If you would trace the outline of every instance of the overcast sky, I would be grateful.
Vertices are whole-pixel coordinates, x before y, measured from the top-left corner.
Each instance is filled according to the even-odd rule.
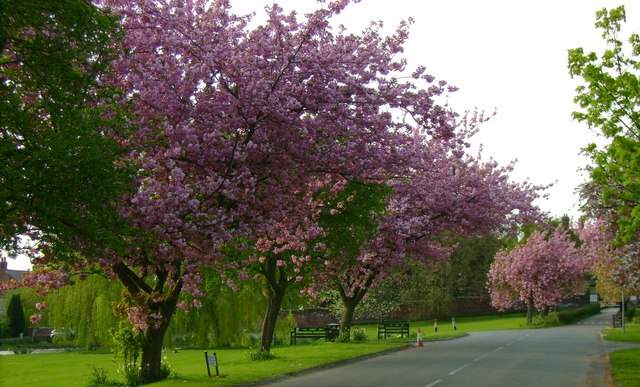
[[[574,190],[585,178],[577,171],[588,162],[579,155],[580,149],[596,138],[586,126],[572,121],[571,114],[575,109],[572,99],[577,81],[570,78],[567,71],[567,52],[569,48],[582,47],[586,50],[600,52],[602,41],[594,25],[596,11],[605,7],[610,8],[625,4],[627,12],[626,31],[640,32],[640,1],[582,0],[423,0],[363,0],[340,15],[335,22],[344,24],[354,31],[361,31],[372,20],[383,20],[390,34],[402,19],[415,18],[405,53],[411,69],[423,64],[436,78],[445,80],[461,89],[448,100],[460,112],[477,107],[488,112],[497,111],[497,115],[483,126],[475,142],[483,144],[485,157],[492,157],[504,165],[518,158],[514,179],[521,181],[527,179],[537,184],[557,183],[549,191],[550,199],[536,203],[553,216],[568,214],[573,217],[579,215]],[[233,10],[241,14],[256,12],[258,21],[271,0],[232,0]],[[280,4],[287,10],[297,10],[301,14],[317,6],[315,0],[280,0]],[[8,260],[9,269],[25,269],[29,266],[26,260]]]

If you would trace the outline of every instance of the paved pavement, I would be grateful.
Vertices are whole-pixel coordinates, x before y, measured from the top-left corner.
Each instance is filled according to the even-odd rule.
[[[273,386],[302,386],[307,387],[344,386],[354,387],[393,386],[429,387],[462,386],[573,387],[597,387],[610,385],[607,355],[614,350],[631,347],[635,345],[603,341],[599,332],[611,322],[612,309],[574,325],[556,328],[481,332],[472,332],[469,336],[455,340],[425,343],[425,347],[416,347],[334,367],[283,379],[268,385]]]

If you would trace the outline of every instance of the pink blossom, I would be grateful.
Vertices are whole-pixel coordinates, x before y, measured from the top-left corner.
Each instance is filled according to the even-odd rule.
[[[235,292],[237,292],[239,290],[237,286],[233,280],[229,279],[227,279],[226,284]]]
[[[34,314],[29,317],[31,324],[36,325],[42,320],[43,316],[40,314]]]
[[[177,306],[184,311],[187,312],[189,311],[189,305],[183,300],[178,303]]]
[[[8,281],[0,283],[0,295],[1,295],[9,291],[19,288],[21,285],[21,283],[13,279]]]
[[[488,285],[491,293],[492,305],[501,310],[512,306],[515,301],[519,300],[537,308],[554,306],[558,301],[580,290],[584,283],[584,275],[590,268],[582,258],[582,252],[577,248],[565,229],[559,227],[548,235],[546,232],[536,231],[530,235],[524,245],[515,247],[511,252],[503,250],[497,253],[495,260],[490,269]]]

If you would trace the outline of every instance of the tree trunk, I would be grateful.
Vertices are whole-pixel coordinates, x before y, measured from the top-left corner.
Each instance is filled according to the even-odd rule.
[[[531,324],[533,315],[534,304],[532,300],[530,300],[527,304],[527,324]]]
[[[142,383],[146,384],[158,381],[168,376],[161,373],[162,350],[164,337],[177,306],[179,296],[182,290],[182,272],[178,271],[171,277],[175,283],[172,288],[165,288],[168,273],[163,270],[156,271],[156,282],[154,287],[147,283],[133,271],[122,262],[112,267],[120,280],[134,298],[141,296],[148,301],[145,306],[149,311],[161,316],[159,321],[151,321],[143,339],[140,375]],[[166,294],[166,299],[155,303],[150,295],[155,293],[160,294]]]
[[[341,337],[346,341],[350,341],[350,330],[352,326],[355,309],[358,303],[354,298],[346,298],[346,297],[342,299],[344,309],[341,318],[341,324],[340,328],[341,332]]]
[[[344,309],[340,323],[341,323],[341,331],[345,340],[346,341],[350,340],[350,330],[353,323],[354,312],[357,306],[367,293],[369,287],[376,275],[373,275],[368,278],[363,287],[358,287],[351,293],[353,294],[350,298],[342,286],[338,285],[337,289],[340,295]]]
[[[549,306],[543,306],[540,313],[541,317],[547,317],[549,313]]]
[[[167,376],[161,375],[161,370],[162,352],[164,335],[169,324],[164,324],[164,326],[159,329],[154,329],[150,327],[145,335],[144,342],[142,347],[141,368],[140,373],[142,382],[145,384],[152,383],[163,379]]]
[[[268,307],[263,322],[259,350],[261,352],[269,352],[271,347],[281,306],[284,298],[286,288],[282,287],[277,287],[268,291]]]
[[[160,325],[156,327],[150,326],[145,335],[142,347],[141,369],[140,373],[142,382],[146,384],[158,381],[167,377],[169,375],[163,375],[161,371],[162,353],[164,337],[177,306],[177,302],[181,287],[181,280],[176,287],[169,298],[155,305],[162,315]]]

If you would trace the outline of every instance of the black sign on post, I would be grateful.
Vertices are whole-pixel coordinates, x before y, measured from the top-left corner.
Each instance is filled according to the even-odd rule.
[[[216,353],[212,353],[214,354],[209,356],[207,351],[205,351],[205,358],[207,366],[208,377],[211,377],[211,373],[210,366],[215,366],[216,374],[216,376],[219,376],[218,366]]]
[[[613,328],[623,327],[622,320],[622,316],[619,314],[616,314],[612,315],[612,324]]]

